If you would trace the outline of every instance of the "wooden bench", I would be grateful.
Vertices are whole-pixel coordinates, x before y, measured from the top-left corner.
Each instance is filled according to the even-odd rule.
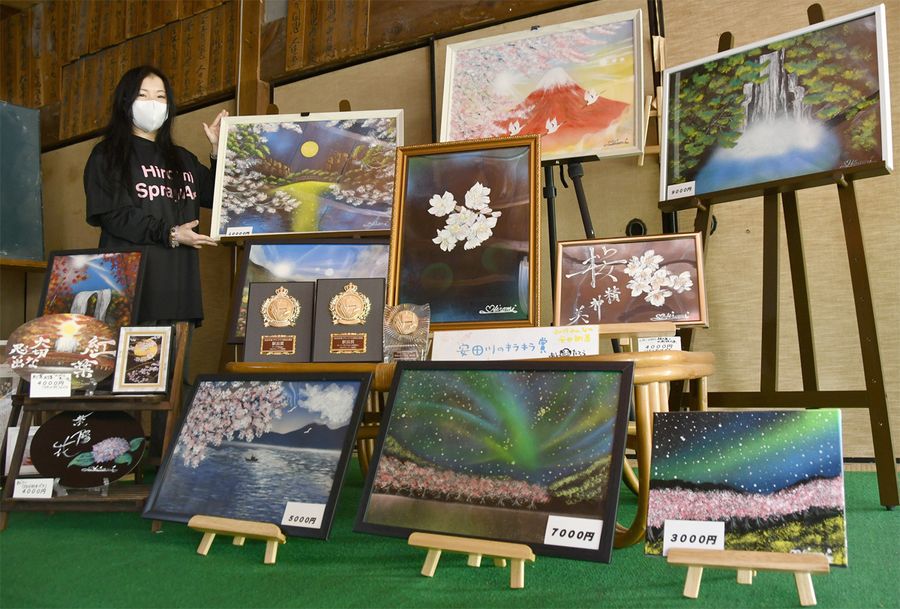
[[[195,515],[188,521],[188,528],[204,533],[196,553],[206,556],[217,534],[233,536],[233,545],[242,546],[247,538],[266,541],[266,548],[264,560],[264,564],[275,564],[278,545],[286,543],[286,538],[277,525],[270,523],[257,522],[203,515]]]
[[[811,573],[830,573],[830,566],[826,556],[820,553],[798,554],[726,550],[715,550],[680,548],[673,548],[668,551],[668,563],[672,565],[686,565],[688,569],[683,595],[690,598],[698,598],[703,567],[716,568],[737,569],[737,583],[750,585],[756,571],[770,571],[793,572],[802,606],[812,606],[817,604],[811,577]]]
[[[427,533],[415,532],[408,537],[409,546],[424,548],[428,550],[421,574],[427,577],[433,577],[442,551],[447,551],[468,554],[467,565],[479,568],[483,556],[492,557],[495,566],[506,567],[506,559],[510,559],[510,587],[514,589],[524,588],[524,561],[535,562],[535,555],[527,545]]]

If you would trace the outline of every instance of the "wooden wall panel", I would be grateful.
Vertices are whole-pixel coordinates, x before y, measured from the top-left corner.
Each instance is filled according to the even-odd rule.
[[[300,0],[288,3],[285,33],[285,70],[289,72],[300,69],[306,65],[306,47],[308,8],[309,0]]]
[[[59,75],[59,25],[60,17],[63,12],[60,3],[47,3],[34,6],[32,10],[41,12],[41,24],[36,33],[39,39],[38,60],[38,79],[40,83],[40,106],[52,104],[58,101],[60,84]]]
[[[223,54],[226,52],[224,42],[226,36],[223,30],[225,24],[230,22],[225,14],[228,8],[220,6],[210,11],[210,34],[209,59],[207,82],[207,90],[215,92],[223,89],[223,76],[222,72],[224,63]]]
[[[368,1],[342,0],[320,0],[307,3],[307,55],[311,64],[327,63],[359,55],[367,49]]]

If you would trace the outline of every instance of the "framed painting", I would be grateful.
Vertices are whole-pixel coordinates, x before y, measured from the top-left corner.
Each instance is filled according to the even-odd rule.
[[[210,234],[213,238],[305,233],[339,233],[367,231],[387,231],[391,225],[396,147],[403,145],[403,110],[284,115],[227,117],[221,122],[224,136],[220,138]]]
[[[38,426],[31,426],[28,431],[22,462],[20,466],[19,475],[27,476],[32,475],[37,475],[38,471],[33,464],[31,457],[31,444],[34,436],[39,428]],[[8,475],[12,462],[15,448],[20,428],[16,425],[7,428],[6,445],[6,451],[3,474]]]
[[[661,202],[701,197],[722,201],[760,195],[767,189],[808,187],[835,182],[834,174],[852,174],[862,177],[886,173],[892,168],[892,157],[884,5],[878,6],[665,70],[664,74],[663,141],[661,148]]]
[[[171,444],[147,502],[143,517],[185,523],[196,514],[275,523],[288,535],[326,539],[354,443],[355,433],[371,382],[371,374],[315,374],[271,375],[201,375],[197,381],[176,440]]]
[[[638,237],[569,241],[557,243],[557,267],[555,293],[554,326],[589,324],[669,321],[679,326],[704,326],[708,324],[704,281],[702,243],[700,232]]]
[[[55,251],[49,255],[45,282],[38,309],[38,316],[53,314],[78,314],[91,316],[105,323],[115,330],[121,327],[130,325],[137,320],[144,263],[143,253],[140,249],[124,250],[116,249],[92,250],[77,250]]]
[[[17,392],[20,379],[19,375],[14,372],[7,360],[7,340],[0,340],[0,425],[14,426],[18,424],[19,417],[15,420],[10,420],[12,405],[12,396]]]
[[[397,158],[397,194],[391,239],[390,275],[387,304],[430,304],[432,330],[474,327],[537,326],[539,319],[539,180],[540,157],[538,136],[521,137],[427,145],[399,148]]]
[[[142,393],[165,392],[167,387],[172,341],[172,326],[148,327],[121,327],[119,333],[119,339],[113,383],[113,392],[138,392]]]
[[[684,522],[693,523],[697,531],[719,527],[718,539],[725,539],[718,549],[797,553],[813,552],[825,554],[832,565],[847,566],[847,549],[840,409],[798,411],[720,411],[655,413],[653,428],[652,464],[645,552],[654,555],[665,554],[680,541],[677,532]]]
[[[358,512],[355,530],[404,537],[415,530],[527,544],[538,554],[608,562],[611,552],[633,374],[633,363],[565,362],[399,362]],[[560,531],[578,530],[572,538]]]
[[[542,160],[617,156],[641,153],[643,146],[643,83],[641,10],[634,10],[447,45],[441,120],[441,141],[474,139],[521,135],[541,135]]]
[[[244,255],[236,284],[229,324],[229,343],[243,343],[246,334],[247,310],[250,282],[313,281],[322,278],[386,278],[388,274],[389,256],[389,242],[387,238],[347,239],[342,240],[312,239],[295,239],[282,241],[264,240],[246,240],[244,250]]]

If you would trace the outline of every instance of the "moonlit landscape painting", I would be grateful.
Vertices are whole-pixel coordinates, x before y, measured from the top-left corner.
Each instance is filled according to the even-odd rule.
[[[181,429],[157,478],[144,515],[151,518],[186,522],[192,515],[200,514],[280,524],[288,501],[317,506],[324,512],[315,527],[283,527],[288,534],[325,538],[327,534],[368,383],[368,375],[334,375],[304,380],[205,379],[199,380]]]
[[[441,141],[461,140],[520,135],[541,135],[542,160],[639,153],[641,145],[639,127],[642,112],[641,11],[632,11],[543,27],[538,29],[448,45],[442,119]]]
[[[505,365],[405,363],[385,419],[387,428],[366,487],[370,492],[360,509],[358,530],[398,535],[418,530],[525,543],[539,553],[608,561],[617,501],[631,374],[623,374],[624,367],[605,369],[525,364],[504,370]],[[603,542],[597,539],[592,551],[579,555],[560,545],[545,544],[548,517],[564,516],[602,522]]]
[[[750,47],[746,47],[666,70],[665,141],[660,199],[665,200],[711,193],[831,171],[853,172],[854,168],[883,161],[890,168],[890,132],[890,116],[883,93],[886,87],[883,6],[827,22]]]
[[[845,513],[840,410],[835,409],[780,411],[682,412],[657,413],[654,418],[652,465],[646,547],[647,554],[662,554],[665,521],[670,520],[721,521],[725,523],[725,549],[793,553],[817,552],[825,554],[833,565],[847,565]]]

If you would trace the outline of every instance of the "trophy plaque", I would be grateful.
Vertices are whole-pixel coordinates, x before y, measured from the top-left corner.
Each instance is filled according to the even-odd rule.
[[[427,349],[430,320],[430,305],[402,304],[385,308],[383,320],[384,346],[384,362],[403,360],[421,361],[425,359]]]
[[[314,282],[252,282],[249,291],[247,331],[245,345],[244,362],[310,362],[312,326],[314,308],[315,286]]]
[[[357,279],[318,279],[316,290],[316,310],[313,349],[313,361],[381,361],[383,340],[381,323],[384,307],[385,280],[378,278],[361,278]]]

